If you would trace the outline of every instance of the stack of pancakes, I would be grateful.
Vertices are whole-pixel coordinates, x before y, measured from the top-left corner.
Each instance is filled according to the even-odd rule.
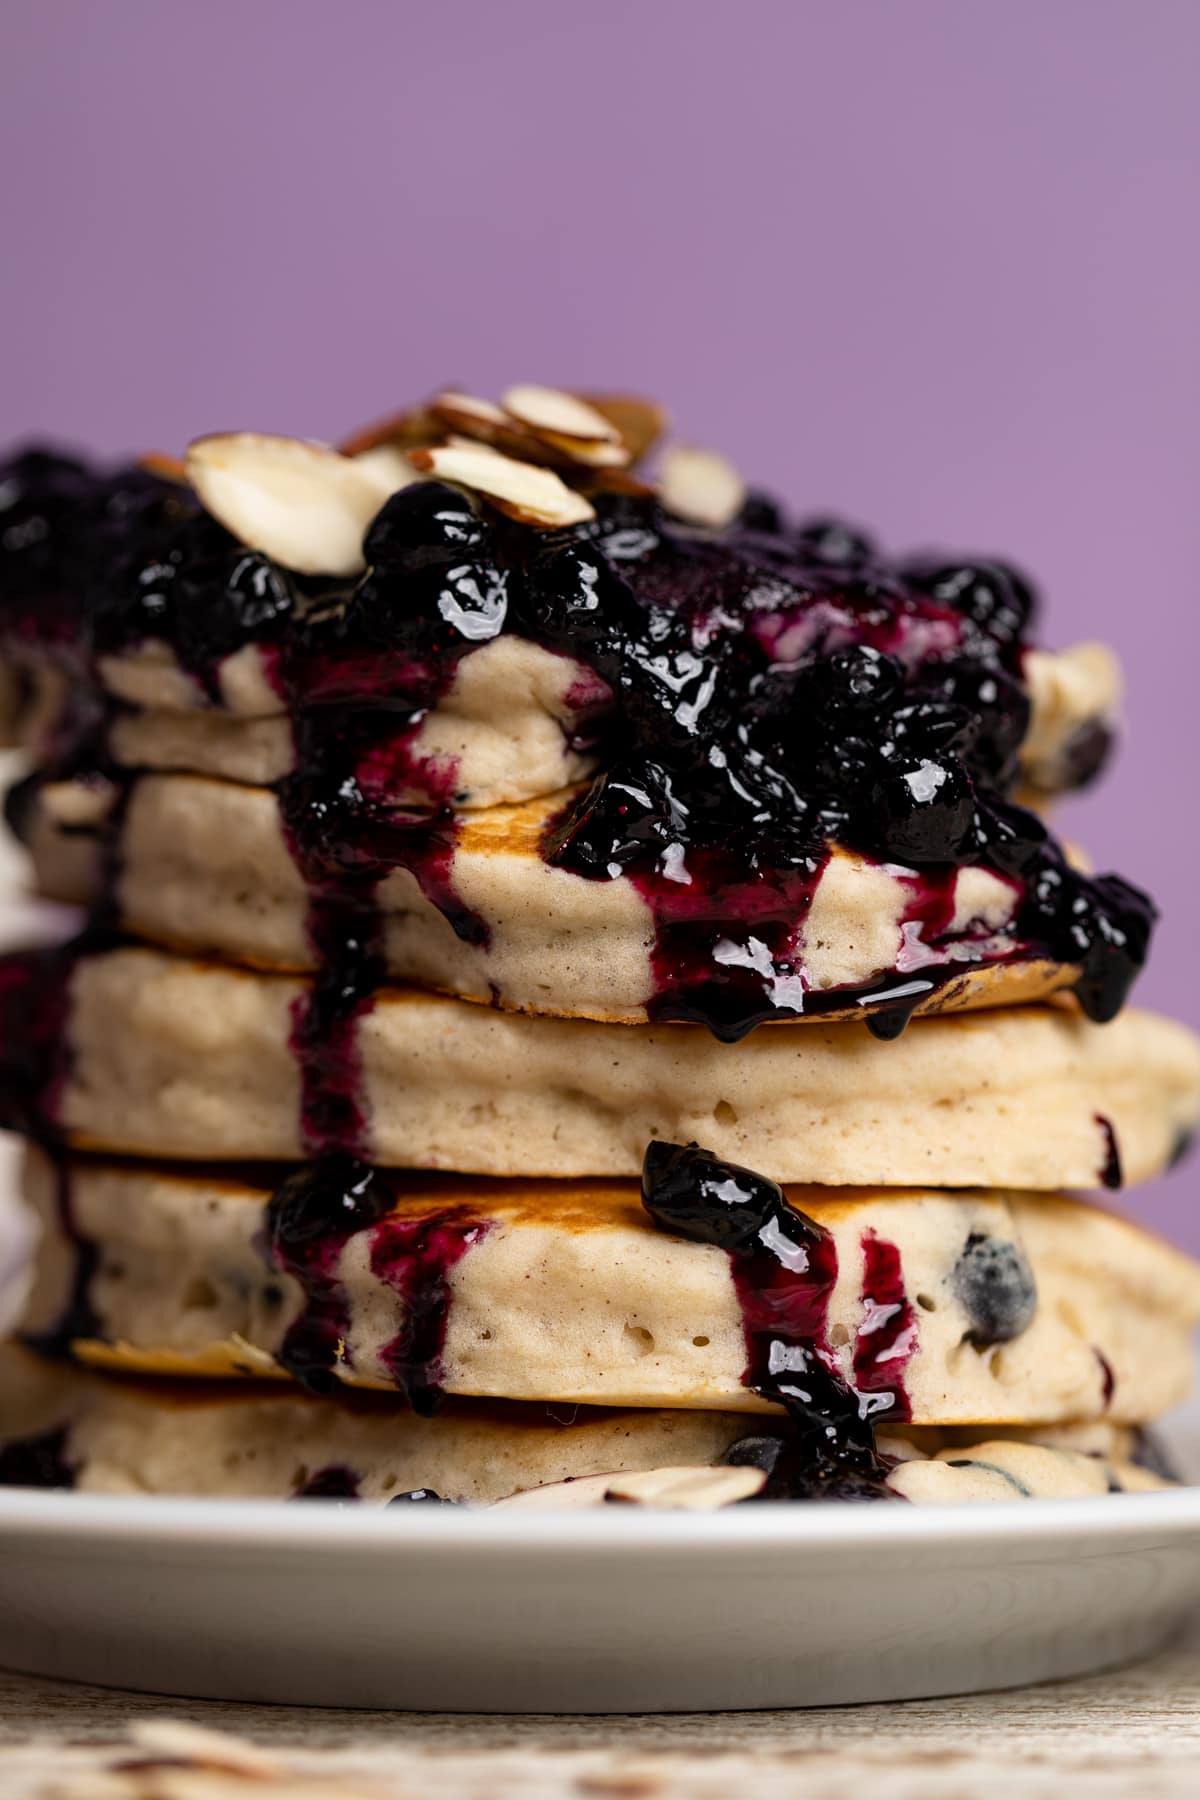
[[[1144,1428],[1187,1392],[1200,1274],[1187,1258],[1109,1211],[1062,1192],[1147,1180],[1180,1151],[1200,1115],[1200,1049],[1185,1029],[1123,1004],[1148,947],[1153,905],[1121,877],[1088,875],[1043,822],[1053,796],[1096,775],[1111,739],[1118,675],[1099,645],[1054,654],[1031,646],[1036,596],[1010,564],[940,557],[895,563],[839,521],[792,522],[714,454],[677,450],[643,476],[662,417],[649,403],[523,386],[496,405],[450,392],[335,449],[239,433],[108,476],[42,451],[0,470],[0,628],[12,729],[31,760],[7,807],[42,895],[86,910],[81,934],[0,965],[0,1105],[28,1142],[25,1183],[42,1228],[27,1304],[0,1383],[0,1479],[107,1490],[559,1505],[608,1500],[699,1508],[764,1497],[965,1500],[1159,1486]]]

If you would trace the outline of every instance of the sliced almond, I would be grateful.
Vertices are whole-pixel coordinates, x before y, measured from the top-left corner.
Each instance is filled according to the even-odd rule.
[[[456,446],[413,451],[411,459],[416,469],[464,486],[486,496],[498,508],[519,521],[547,528],[560,528],[594,518],[593,506],[582,496],[567,486],[553,470],[541,468],[509,457],[483,446]]]
[[[163,452],[148,452],[136,459],[139,467],[165,481],[187,485],[188,479],[186,468],[182,459]]]
[[[359,453],[351,459],[357,467],[379,483],[384,493],[389,495],[421,479],[407,455],[395,445],[384,443]]]
[[[297,439],[246,432],[202,437],[189,446],[186,457],[187,476],[206,509],[249,548],[258,549],[287,568],[310,575],[351,576],[364,569],[362,537],[392,489],[362,464],[325,445]]]
[[[715,1510],[751,1497],[761,1491],[767,1481],[764,1471],[748,1466],[694,1467],[680,1466],[632,1473],[610,1481],[606,1495],[608,1500],[676,1510]]]
[[[553,1511],[578,1509],[602,1504],[613,1481],[619,1478],[611,1474],[600,1474],[555,1482],[528,1489],[493,1503],[489,1510]]]
[[[640,461],[648,454],[666,430],[669,422],[666,412],[655,403],[639,396],[586,393],[577,397],[607,420],[615,428],[633,463]]]
[[[357,458],[364,452],[386,444],[401,449],[438,443],[445,436],[439,424],[428,408],[411,408],[387,416],[376,422],[360,429],[339,443],[338,447],[344,455]]]
[[[443,430],[470,443],[478,443],[497,449],[518,459],[541,463],[559,463],[572,460],[556,452],[535,433],[527,429],[492,402],[451,390],[436,394],[430,404],[430,411]]]
[[[555,451],[557,455],[568,462],[588,468],[623,468],[630,462],[630,454],[623,444],[604,441],[582,440],[542,429],[537,432],[537,441]]]
[[[619,431],[605,416],[587,402],[565,391],[534,384],[518,384],[506,390],[502,398],[503,407],[510,416],[540,434],[547,433],[554,439],[581,440],[585,443],[619,445],[621,441]]]
[[[734,466],[718,453],[679,445],[666,453],[659,472],[659,495],[665,509],[690,523],[720,529],[730,524],[740,511],[745,498],[745,486]]]

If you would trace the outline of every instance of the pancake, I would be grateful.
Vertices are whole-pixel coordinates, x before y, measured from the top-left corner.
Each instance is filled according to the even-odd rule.
[[[328,1497],[382,1503],[417,1491],[484,1506],[521,1492],[521,1505],[568,1503],[593,1473],[612,1477],[671,1464],[701,1465],[718,1461],[745,1433],[745,1417],[717,1412],[569,1410],[556,1416],[543,1408],[478,1407],[450,1402],[435,1420],[368,1396],[320,1402],[293,1390],[122,1381],[47,1363],[11,1349],[0,1351],[0,1485],[72,1486],[80,1492],[258,1498]],[[887,1449],[901,1459],[890,1483],[904,1499],[983,1499],[1162,1487],[1169,1484],[1134,1461],[1131,1434],[1114,1427],[1089,1427],[1084,1437],[1071,1428],[987,1444],[989,1469],[973,1470],[962,1434],[890,1434]],[[1023,1481],[996,1483],[994,1468],[1019,1457]],[[946,1439],[958,1437],[939,1462],[925,1466]]]
[[[787,1190],[814,1237],[806,1269],[779,1278],[720,1249],[657,1228],[633,1183],[536,1183],[384,1176],[317,1167],[271,1191],[232,1174],[73,1162],[58,1171],[35,1153],[26,1185],[45,1223],[37,1274],[21,1330],[33,1339],[68,1340],[73,1354],[109,1367],[183,1377],[292,1375],[326,1390],[335,1383],[400,1389],[421,1406],[447,1395],[603,1405],[770,1411],[769,1387],[757,1378],[756,1286],[771,1282],[773,1331],[803,1305],[803,1343],[853,1392],[869,1416],[925,1424],[1036,1424],[1099,1418],[1130,1424],[1156,1416],[1188,1392],[1191,1327],[1200,1317],[1200,1269],[1181,1253],[1112,1215],[1064,1198],[982,1193]]]
[[[637,1175],[650,1138],[705,1142],[721,1156],[759,1168],[776,1179],[838,1185],[943,1185],[1051,1189],[1147,1180],[1175,1154],[1200,1115],[1200,1046],[1186,1027],[1134,1010],[1099,1028],[1068,1007],[1031,1007],[916,1021],[897,1043],[880,1043],[859,1025],[764,1026],[738,1046],[724,1046],[699,1026],[626,1027],[523,1017],[404,989],[384,989],[357,1013],[322,1032],[306,1050],[312,991],[302,982],[126,948],[79,958],[61,994],[53,957],[10,962],[0,992],[0,1070],[14,1124],[22,1089],[29,1099],[32,1048],[65,1018],[64,1064],[44,1086],[34,1109],[81,1147],[169,1158],[289,1160],[337,1143],[383,1165],[527,1176]]]
[[[610,690],[582,665],[521,638],[505,635],[463,656],[439,702],[416,717],[382,708],[372,756],[389,770],[387,796],[394,803],[435,800],[468,809],[517,802],[554,792],[594,771],[595,752],[574,746],[587,740],[587,722],[599,702],[611,702]],[[257,650],[240,652],[240,677],[230,679],[229,703],[215,703],[168,657],[164,662],[143,645],[136,654],[100,664],[110,691],[128,701],[109,716],[102,741],[109,757],[120,766],[143,770],[188,772],[259,785],[280,781],[295,768],[300,725],[283,706]],[[31,672],[32,693],[20,723],[20,740],[37,755],[48,754],[68,727],[79,686],[50,664],[34,663]],[[1042,731],[1051,743],[1062,735],[1051,712]],[[1063,653],[1069,668],[1076,653]]]
[[[673,894],[621,874],[595,880],[545,860],[542,842],[574,798],[569,792],[527,804],[476,812],[432,833],[424,819],[399,829],[407,868],[390,863],[370,893],[371,920],[389,977],[518,1011],[629,1024],[663,1016],[704,1017],[722,1035],[737,1035],[748,1018],[863,1018],[900,1007],[916,1015],[1033,1002],[1080,979],[1080,964],[1060,961],[1023,934],[1020,884],[986,867],[970,865],[929,875],[837,848],[813,873],[752,874],[693,900],[690,875]],[[108,817],[107,789],[85,778],[37,790],[25,828],[41,892],[57,900],[93,906],[106,896],[110,871],[117,869],[113,898],[125,927],[139,936],[194,953],[222,955],[265,968],[306,971],[318,966],[312,923],[312,894],[334,893],[356,851],[310,883],[293,853],[280,801],[274,791],[189,776],[146,776]]]
[[[389,798],[400,803],[433,796],[465,810],[518,802],[554,793],[596,770],[599,753],[584,746],[613,700],[610,688],[586,665],[515,635],[503,635],[463,655],[444,694],[415,721],[396,726],[394,762],[417,778],[395,780]],[[118,765],[144,770],[201,774],[262,786],[284,779],[296,766],[298,727],[279,694],[268,652],[250,645],[225,662],[215,694],[191,677],[168,646],[148,641],[120,655],[100,658],[97,676],[110,694],[123,702],[107,723],[106,751]],[[1029,650],[1022,667],[1031,707],[1029,729],[1019,755],[1021,780],[1031,792],[1046,797],[1075,785],[1079,748],[1114,728],[1121,683],[1116,659],[1106,646],[1087,642],[1061,651]],[[38,658],[25,665],[30,692],[19,714],[13,694],[0,713],[35,755],[50,747],[62,731],[75,686],[52,662]]]

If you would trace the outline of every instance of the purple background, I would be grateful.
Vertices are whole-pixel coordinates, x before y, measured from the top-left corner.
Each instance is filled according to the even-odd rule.
[[[892,544],[1003,548],[1037,572],[1049,596],[1051,639],[1109,635],[1127,660],[1130,736],[1115,776],[1071,815],[1095,856],[1151,886],[1167,912],[1142,997],[1200,1023],[1200,938],[1190,917],[1197,874],[1194,728],[1200,643],[1200,380],[1197,366],[1200,5],[1194,0],[778,0],[495,0],[439,6],[387,0],[4,0],[0,156],[5,178],[3,436],[48,431],[106,450],[178,447],[195,432],[241,425],[328,437],[450,380],[488,394],[513,379],[643,388],[670,403],[682,432],[729,449],[747,471],[807,507],[834,505],[873,523]],[[1200,1248],[1187,1172],[1135,1203]]]

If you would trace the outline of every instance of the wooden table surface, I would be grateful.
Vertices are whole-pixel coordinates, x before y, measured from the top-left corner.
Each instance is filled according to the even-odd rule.
[[[809,1800],[966,1800],[981,1796],[1155,1800],[1200,1797],[1200,1627],[1184,1641],[1148,1662],[1095,1677],[969,1698],[789,1712],[627,1717],[409,1715],[184,1702],[0,1674],[0,1795],[10,1800],[223,1800],[377,1796],[463,1800],[699,1800],[746,1795],[758,1800],[795,1795]],[[279,1782],[142,1766],[115,1777],[101,1773],[130,1758],[130,1721],[180,1720],[233,1733],[270,1752],[285,1776]]]

